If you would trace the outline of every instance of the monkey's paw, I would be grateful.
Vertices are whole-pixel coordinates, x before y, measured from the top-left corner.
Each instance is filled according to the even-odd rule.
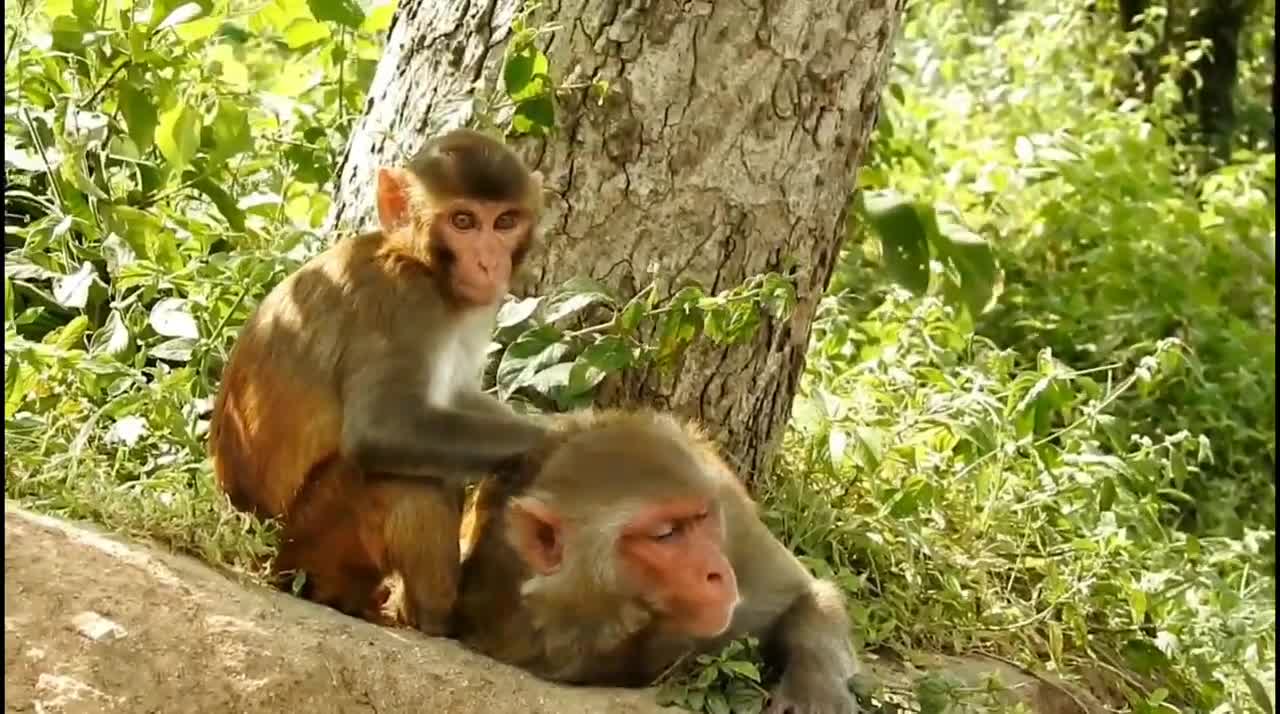
[[[821,681],[811,678],[784,675],[783,679],[770,694],[770,702],[763,714],[858,714],[859,708],[853,696],[846,687],[835,681]]]

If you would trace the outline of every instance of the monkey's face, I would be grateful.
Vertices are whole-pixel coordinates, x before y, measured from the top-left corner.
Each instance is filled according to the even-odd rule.
[[[724,552],[720,510],[709,499],[694,497],[652,504],[637,512],[625,526],[618,541],[620,574],[656,613],[663,629],[697,638],[713,638],[723,633],[730,625],[739,597],[735,572]]]
[[[501,300],[508,290],[512,273],[530,239],[533,226],[533,215],[522,203],[506,201],[483,201],[471,199],[457,199],[444,203],[431,219],[429,239],[435,261],[447,271],[447,281],[454,298],[462,303],[477,306],[493,304]]]

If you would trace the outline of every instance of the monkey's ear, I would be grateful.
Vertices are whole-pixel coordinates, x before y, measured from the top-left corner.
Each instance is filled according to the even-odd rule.
[[[397,168],[384,167],[379,169],[377,183],[377,206],[381,229],[386,233],[390,233],[406,226],[412,225],[414,216],[417,209],[416,200],[416,180],[410,172]]]
[[[555,572],[560,566],[563,558],[563,529],[560,517],[550,506],[535,498],[523,497],[510,502],[507,510],[508,540],[528,566],[538,575],[548,575]]]

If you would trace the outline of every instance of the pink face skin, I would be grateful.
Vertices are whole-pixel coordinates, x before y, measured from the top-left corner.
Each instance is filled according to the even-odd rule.
[[[625,529],[619,542],[620,556],[623,568],[628,571],[654,606],[664,614],[664,621],[670,629],[696,638],[711,638],[722,634],[731,623],[734,610],[740,599],[734,571],[724,553],[720,518],[704,501],[695,499],[663,503],[649,508],[636,515]]]
[[[456,200],[442,206],[432,222],[432,236],[453,258],[450,281],[455,296],[459,301],[476,306],[489,305],[501,301],[507,291],[513,268],[512,257],[529,238],[531,217],[523,206],[506,202],[486,202],[471,200]]]

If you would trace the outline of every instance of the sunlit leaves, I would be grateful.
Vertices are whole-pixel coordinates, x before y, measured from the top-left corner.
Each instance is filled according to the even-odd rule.
[[[151,95],[139,87],[131,79],[120,83],[118,99],[120,109],[126,123],[129,135],[139,149],[145,150],[152,146],[159,121],[158,114]]]
[[[530,24],[530,8],[525,8],[512,22],[513,35],[507,47],[502,70],[502,80],[507,97],[515,106],[509,129],[512,135],[540,135],[553,130],[555,125],[554,79],[550,76],[548,58],[533,44],[539,30]]]
[[[364,12],[354,0],[307,0],[307,4],[313,16],[318,20],[324,22],[333,22],[351,29],[358,29],[365,20]]]
[[[244,152],[252,150],[253,146],[252,130],[249,123],[249,115],[232,100],[225,98],[219,101],[217,113],[210,126],[214,146],[208,160],[210,164],[218,164]]]
[[[203,11],[201,7],[198,3],[191,2],[182,5],[176,8],[164,17],[165,18],[155,25],[155,30],[160,31],[178,26],[191,21],[195,19],[201,15]]]
[[[998,271],[993,251],[988,243],[952,220],[940,222],[932,206],[913,201],[891,190],[861,193],[861,203],[866,218],[880,239],[886,266],[893,279],[919,295],[928,290],[931,281],[930,254],[946,268],[944,291],[950,301],[963,305],[975,316],[984,312],[996,295]]]
[[[867,218],[880,237],[884,246],[883,252],[887,266],[893,279],[916,293],[924,293],[929,284],[929,229],[917,206],[892,192],[867,193],[863,198]]]
[[[765,704],[761,673],[755,664],[760,658],[758,642],[752,637],[731,642],[717,654],[697,656],[692,664],[698,668],[696,676],[672,679],[664,683],[658,694],[659,704],[678,706],[692,712],[705,712],[709,714],[759,714]]]
[[[160,115],[155,137],[156,145],[167,160],[171,170],[180,170],[190,163],[199,146],[201,119],[199,112],[184,102],[179,101]]]
[[[554,326],[543,325],[520,335],[504,352],[497,371],[497,381],[500,397],[506,399],[516,390],[529,384],[540,371],[554,365],[567,351],[569,346],[561,340],[562,335]]]
[[[782,275],[767,272],[719,294],[710,295],[694,284],[685,286],[665,300],[658,297],[656,286],[649,286],[623,304],[605,287],[589,278],[572,278],[550,295],[510,300],[500,309],[497,318],[500,340],[507,344],[496,369],[499,394],[506,397],[524,389],[552,401],[560,410],[589,405],[595,389],[606,377],[646,365],[670,368],[698,337],[706,338],[710,344],[727,345],[739,343],[754,335],[764,319],[786,319],[795,304],[794,285]]]
[[[53,294],[58,303],[65,307],[82,309],[87,306],[91,288],[96,280],[96,276],[93,267],[90,263],[84,262],[76,272],[58,279],[54,284]]]

